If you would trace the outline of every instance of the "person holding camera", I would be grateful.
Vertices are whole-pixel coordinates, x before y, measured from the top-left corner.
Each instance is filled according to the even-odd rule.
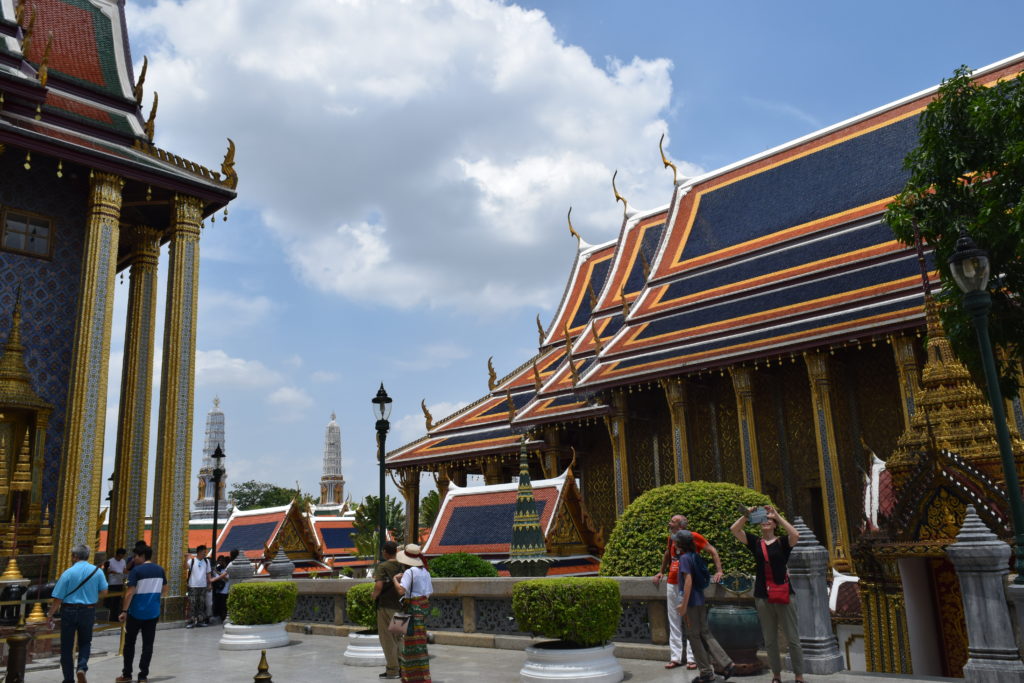
[[[797,617],[793,591],[789,581],[787,566],[790,553],[799,541],[799,532],[771,506],[750,507],[731,525],[730,530],[734,537],[748,548],[754,557],[756,568],[754,595],[773,678],[771,683],[781,683],[781,658],[778,639],[779,628],[784,631],[788,643],[792,666],[796,682],[803,683],[803,655],[797,627]],[[745,526],[749,523],[758,524],[761,533],[760,537],[746,531]],[[785,535],[777,536],[780,527],[784,530]]]

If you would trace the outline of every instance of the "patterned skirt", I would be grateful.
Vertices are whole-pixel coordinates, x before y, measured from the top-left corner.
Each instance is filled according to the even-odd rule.
[[[429,599],[425,596],[420,596],[407,599],[404,604],[411,615],[411,635],[406,635],[404,639],[404,645],[400,656],[401,680],[405,683],[415,682],[420,683],[431,683],[427,645],[427,635],[425,623],[429,607]]]

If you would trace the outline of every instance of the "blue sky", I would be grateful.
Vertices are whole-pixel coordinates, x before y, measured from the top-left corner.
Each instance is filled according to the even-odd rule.
[[[621,217],[610,188],[611,171],[619,170],[620,191],[640,210],[669,203],[672,175],[661,168],[656,144],[667,131],[669,154],[686,171],[712,170],[936,84],[962,63],[978,68],[1023,50],[1024,5],[1009,2],[966,5],[949,2],[771,3],[598,2],[583,0],[514,5],[473,0],[349,3],[308,0],[159,0],[128,5],[128,24],[135,64],[150,56],[145,110],[154,89],[160,92],[156,144],[215,168],[230,135],[238,145],[239,199],[203,233],[194,443],[197,470],[207,409],[219,394],[226,417],[229,482],[256,479],[317,491],[325,426],[335,410],[341,427],[346,488],[357,501],[377,488],[371,400],[381,380],[395,400],[389,449],[422,435],[421,398],[438,419],[485,393],[489,355],[501,376],[536,351],[535,314],[547,322],[559,300],[576,248],[563,219],[570,204],[577,229],[593,244],[615,238]],[[112,463],[122,336],[114,331],[106,467]],[[128,284],[118,287],[116,325],[122,325]]]

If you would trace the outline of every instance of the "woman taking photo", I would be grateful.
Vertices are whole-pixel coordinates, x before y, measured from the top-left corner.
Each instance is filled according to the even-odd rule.
[[[417,544],[407,544],[403,550],[398,551],[396,560],[410,569],[394,576],[393,581],[398,594],[403,598],[406,611],[411,615],[411,632],[405,636],[400,659],[401,680],[405,683],[431,683],[425,622],[429,607],[429,597],[432,593],[432,584],[430,574],[424,566],[424,562],[420,555],[421,551]]]
[[[787,564],[792,548],[797,544],[799,537],[798,531],[771,506],[766,506],[762,511],[752,507],[731,525],[730,530],[735,538],[749,549],[756,563],[756,575],[754,587],[755,604],[758,612],[769,662],[773,677],[771,683],[781,683],[781,659],[779,647],[778,634],[780,628],[785,632],[796,682],[803,683],[803,658],[797,626],[796,608],[787,570]],[[765,515],[759,524],[761,538],[744,530],[755,512]],[[780,527],[784,530],[785,536],[776,535]]]

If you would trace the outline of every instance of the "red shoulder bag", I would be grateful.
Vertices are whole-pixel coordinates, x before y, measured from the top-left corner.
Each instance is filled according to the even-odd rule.
[[[761,543],[761,547],[764,558],[767,596],[767,601],[772,604],[789,604],[790,600],[790,585],[788,573],[784,576],[782,583],[775,583],[772,569],[767,550],[767,544],[762,538]]]

